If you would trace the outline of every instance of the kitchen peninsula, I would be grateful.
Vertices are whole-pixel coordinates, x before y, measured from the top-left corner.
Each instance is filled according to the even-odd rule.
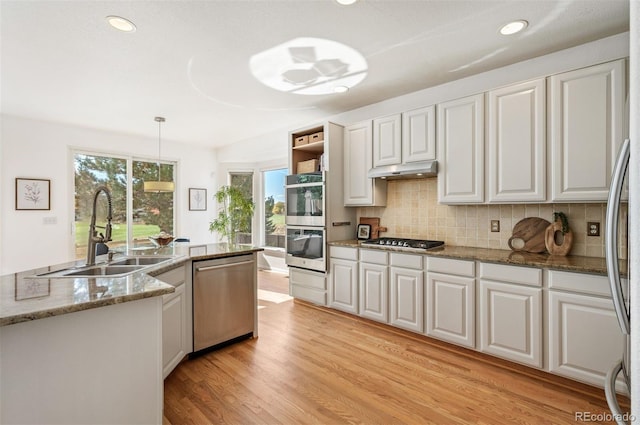
[[[164,257],[164,261],[125,275],[90,277],[61,277],[57,274],[64,269],[79,267],[84,261],[73,262],[26,271],[0,277],[0,423],[161,423],[163,395],[163,299],[179,289],[159,279],[175,271],[185,271],[182,291],[191,284],[191,261],[221,258],[251,254],[254,262],[259,249],[248,246],[230,247],[226,244],[192,246],[177,244],[173,247],[126,252],[126,259]],[[191,290],[187,288],[184,298],[190,307]],[[112,262],[122,261],[122,256],[116,255]],[[97,259],[106,262],[106,255]]]

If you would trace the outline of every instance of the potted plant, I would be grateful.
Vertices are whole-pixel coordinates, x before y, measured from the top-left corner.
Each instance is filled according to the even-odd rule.
[[[247,197],[239,188],[232,186],[223,186],[214,194],[214,198],[217,202],[219,208],[218,217],[210,223],[209,231],[213,232],[217,232],[232,245],[236,245],[238,233],[249,230],[255,207],[253,200]]]

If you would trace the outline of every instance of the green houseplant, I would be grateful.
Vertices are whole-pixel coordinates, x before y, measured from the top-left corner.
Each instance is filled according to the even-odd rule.
[[[235,245],[237,241],[237,235],[241,232],[247,232],[250,230],[251,222],[255,208],[253,200],[245,195],[240,189],[234,186],[222,186],[213,196],[219,206],[218,217],[210,223],[209,231],[221,234],[231,245]]]

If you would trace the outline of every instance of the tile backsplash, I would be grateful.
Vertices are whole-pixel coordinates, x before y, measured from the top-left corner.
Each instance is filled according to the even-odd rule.
[[[604,257],[604,225],[606,209],[606,203],[511,204],[505,205],[468,205],[454,206],[437,204],[437,180],[433,178],[411,180],[394,180],[388,182],[387,207],[362,207],[358,209],[358,217],[380,217],[381,225],[389,230],[385,233],[381,233],[381,237],[387,236],[423,239],[442,240],[448,245],[503,249],[509,249],[508,242],[516,223],[526,217],[540,217],[553,222],[553,212],[564,212],[568,218],[569,226],[575,236],[570,254],[594,257]],[[600,222],[600,236],[587,236],[587,222]],[[500,232],[490,232],[490,220],[500,220]],[[626,258],[626,240],[620,239],[620,253],[622,258]],[[626,220],[620,220],[621,234],[626,235]]]

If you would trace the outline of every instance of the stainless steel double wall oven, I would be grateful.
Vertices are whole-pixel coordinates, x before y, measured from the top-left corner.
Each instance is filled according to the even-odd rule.
[[[324,172],[289,175],[286,179],[286,230],[287,234],[286,243],[286,263],[290,266],[325,272],[327,267],[326,252],[326,222],[325,177]]]

